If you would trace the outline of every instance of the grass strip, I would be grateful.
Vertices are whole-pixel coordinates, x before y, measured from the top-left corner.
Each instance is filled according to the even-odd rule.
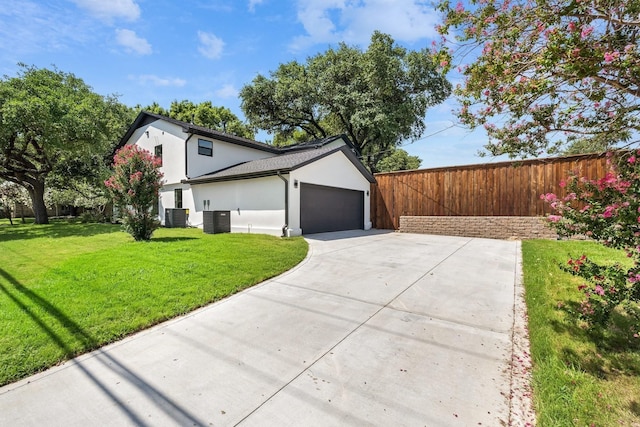
[[[559,265],[566,263],[570,256],[576,257],[585,254],[597,262],[622,263],[629,262],[623,252],[610,249],[593,242],[536,240],[523,242],[523,270],[529,321],[530,342],[533,361],[534,402],[539,426],[640,426],[640,339],[633,337],[633,320],[617,312],[609,328],[602,330],[590,330],[574,316],[583,295],[577,288],[582,283],[580,279],[560,270]]]

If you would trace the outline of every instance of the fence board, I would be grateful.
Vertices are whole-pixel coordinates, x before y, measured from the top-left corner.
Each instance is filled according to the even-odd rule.
[[[551,212],[549,206],[540,199],[541,194],[551,192],[564,195],[566,191],[559,186],[560,181],[567,178],[572,171],[592,179],[602,178],[608,169],[605,154],[530,160],[399,172],[376,174],[377,184],[372,184],[371,193],[371,219],[375,228],[384,229],[398,229],[400,215],[447,216],[540,216]]]

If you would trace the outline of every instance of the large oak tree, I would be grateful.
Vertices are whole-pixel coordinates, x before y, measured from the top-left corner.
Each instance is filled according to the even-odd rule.
[[[334,134],[345,133],[367,159],[368,166],[375,172],[377,162],[404,140],[417,140],[425,130],[424,118],[428,108],[442,102],[450,95],[451,85],[442,74],[440,66],[428,50],[410,51],[396,44],[390,36],[376,31],[366,51],[341,43],[338,47],[309,58],[305,64],[294,61],[281,65],[267,77],[259,75],[241,90],[242,108],[251,125],[275,134],[278,141],[322,138]]]
[[[445,18],[439,31],[445,36],[439,52],[442,65],[459,66],[466,79],[456,91],[462,102],[459,118],[470,127],[485,126],[491,141],[485,146],[492,155],[508,154],[514,157],[525,157],[561,151],[601,151],[623,141],[633,141],[640,129],[640,0],[471,0],[466,4],[442,0],[438,6]]]
[[[102,159],[122,134],[124,121],[127,115],[115,97],[105,97],[94,93],[90,87],[74,75],[57,70],[43,69],[21,64],[17,77],[6,76],[0,80],[0,178],[21,185],[29,192],[37,224],[49,223],[44,198],[47,177],[55,173],[64,175],[64,168],[72,164],[84,169],[87,175],[92,173],[84,165]]]

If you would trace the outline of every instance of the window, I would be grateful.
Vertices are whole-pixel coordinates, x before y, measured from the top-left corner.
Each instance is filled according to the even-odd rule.
[[[154,153],[156,158],[160,159],[160,166],[162,166],[162,145],[156,145],[154,148]]]
[[[212,156],[213,148],[213,143],[210,141],[199,139],[198,142],[198,154],[207,156],[211,157]]]
[[[182,200],[182,189],[175,189],[174,192],[174,194],[175,208],[180,209],[183,207]]]

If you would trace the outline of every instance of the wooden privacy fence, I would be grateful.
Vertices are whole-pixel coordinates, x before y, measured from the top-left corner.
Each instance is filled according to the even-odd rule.
[[[377,185],[371,184],[371,216],[374,228],[383,229],[398,229],[400,216],[542,216],[550,212],[550,207],[539,198],[541,194],[552,192],[562,196],[566,192],[558,184],[572,172],[593,179],[601,178],[608,171],[605,154],[598,154],[484,164],[376,174]]]

